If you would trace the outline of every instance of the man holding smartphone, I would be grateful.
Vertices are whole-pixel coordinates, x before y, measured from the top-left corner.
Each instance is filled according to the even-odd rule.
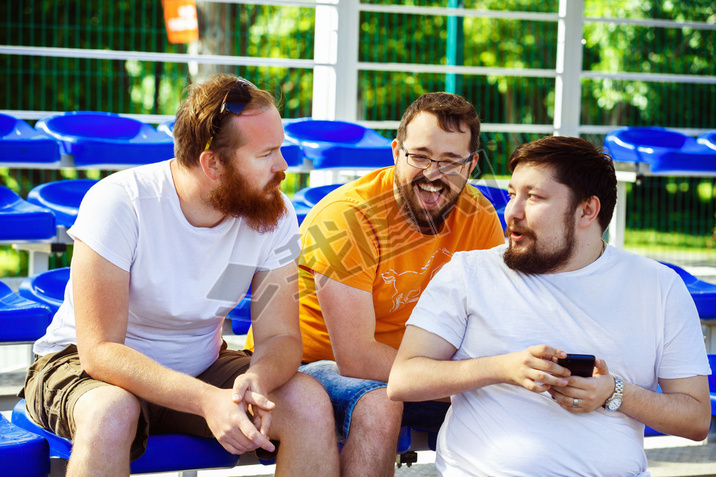
[[[452,405],[438,438],[437,470],[448,475],[647,475],[647,461],[643,448],[644,424],[662,432],[700,441],[707,436],[711,419],[707,376],[710,372],[696,308],[682,280],[672,270],[656,262],[606,245],[601,238],[611,218],[616,201],[616,177],[611,159],[587,141],[578,138],[548,137],[518,147],[510,158],[510,201],[505,211],[508,244],[490,250],[459,253],[434,277],[413,312],[389,379],[388,394],[394,400],[425,400],[452,394]],[[591,377],[579,377],[560,364],[568,352],[593,354],[596,358]]]

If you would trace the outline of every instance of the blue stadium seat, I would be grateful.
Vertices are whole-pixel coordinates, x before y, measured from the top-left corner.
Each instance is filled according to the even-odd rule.
[[[408,426],[403,426],[400,430],[397,448],[397,454],[402,454],[410,450],[411,444],[411,430]]]
[[[716,129],[702,134],[697,138],[697,143],[701,144],[708,147],[716,152]]]
[[[238,464],[239,456],[231,454],[222,447],[216,439],[199,437],[183,434],[165,434],[163,435],[150,435],[148,441],[145,454],[137,460],[131,464],[131,473],[134,474],[217,468],[232,468]],[[51,432],[44,429],[33,422],[27,414],[24,400],[20,400],[14,407],[12,413],[12,423],[21,428],[45,438],[49,444],[50,451],[50,457],[68,459],[70,455],[72,444],[70,439],[62,438]]]
[[[235,335],[246,335],[251,325],[251,288],[250,286],[245,296],[226,316],[232,320],[232,330]]]
[[[509,194],[507,190],[495,187],[482,185],[477,185],[478,190],[490,201],[496,210],[499,219],[504,231],[506,228],[506,223],[504,217],[505,208],[510,199]]]
[[[299,190],[293,195],[292,202],[296,211],[299,225],[302,223],[306,216],[315,205],[324,197],[329,193],[344,184],[331,184],[327,185],[312,187],[307,187]]]
[[[52,239],[56,235],[55,218],[51,211],[25,201],[18,195],[7,187],[0,186],[0,242],[36,241]]]
[[[0,342],[6,343],[19,342],[32,342],[43,336],[51,321],[52,315],[47,306],[25,298],[15,293],[4,283],[0,281]]]
[[[285,140],[281,147],[281,153],[284,159],[289,167],[299,167],[303,166],[304,158],[303,150],[299,145],[293,144]]]
[[[44,477],[50,474],[49,446],[46,440],[42,437],[27,431],[13,424],[0,414],[0,465],[2,469],[2,475],[6,477]]]
[[[311,207],[305,204],[301,203],[297,203],[293,202],[293,205],[296,213],[299,226],[300,226],[307,215],[311,211]]]
[[[175,118],[168,120],[161,123],[157,126],[157,130],[158,132],[162,132],[166,134],[173,139],[173,130],[175,122]]]
[[[304,156],[313,162],[313,167],[317,169],[334,168],[379,168],[393,165],[393,159],[391,145],[391,140],[380,135],[371,129],[352,123],[342,121],[314,120],[310,118],[304,118],[292,122],[288,122],[284,125],[287,141],[301,146]]]
[[[605,145],[615,162],[647,163],[651,172],[664,174],[704,172],[711,172],[716,171],[716,150],[708,146],[708,136],[698,143],[696,139],[679,132],[661,127],[625,127],[609,132],[605,138]]]
[[[35,130],[23,120],[4,114],[0,114],[0,150],[2,150],[2,158],[0,162],[11,164],[15,167],[26,166],[34,166],[55,167],[59,166],[61,158],[60,153],[60,146],[57,140],[43,132]]]
[[[47,306],[51,312],[51,317],[55,314],[64,300],[64,293],[70,274],[70,267],[64,267],[62,268],[54,269],[31,276],[23,280],[19,287],[18,292],[22,297]]]
[[[56,224],[62,226],[69,228],[73,225],[77,217],[79,206],[84,196],[91,187],[99,181],[92,179],[69,179],[55,181],[39,185],[32,189],[28,194],[28,202],[50,209],[54,213],[56,220]]]
[[[143,122],[113,113],[90,111],[75,111],[53,115],[42,119],[36,123],[35,128],[46,133],[60,141],[62,154],[73,155],[75,167],[101,167],[131,166],[152,163],[173,158],[173,140]]]
[[[313,187],[307,187],[296,191],[292,199],[293,205],[299,204],[307,206],[311,208],[317,204],[322,199],[331,192],[344,184],[328,184],[330,185],[325,185]]]

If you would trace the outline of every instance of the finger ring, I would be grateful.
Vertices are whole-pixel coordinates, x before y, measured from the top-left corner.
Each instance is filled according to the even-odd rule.
[[[574,408],[578,407],[579,403],[579,399],[577,398],[573,398],[573,402],[572,407]]]

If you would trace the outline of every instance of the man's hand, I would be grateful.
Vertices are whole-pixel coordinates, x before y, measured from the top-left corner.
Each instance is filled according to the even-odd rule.
[[[216,438],[227,451],[237,455],[260,448],[273,452],[275,448],[268,438],[268,423],[260,422],[266,420],[264,415],[257,425],[265,430],[266,435],[256,427],[247,414],[250,405],[254,413],[258,408],[263,412],[267,412],[274,407],[273,403],[263,396],[246,389],[238,403],[234,402],[233,398],[236,394],[236,388],[231,390],[214,388],[207,398],[203,415],[210,429]]]
[[[502,360],[503,372],[506,382],[523,387],[530,391],[538,393],[548,391],[554,386],[567,386],[568,370],[556,364],[557,359],[566,357],[566,352],[546,345],[536,345],[525,350],[504,355]]]
[[[268,438],[268,434],[271,422],[271,411],[276,405],[266,397],[257,384],[257,378],[249,373],[238,376],[235,380],[233,390],[233,401],[237,404],[241,404],[248,405],[248,409],[254,418],[254,425],[264,437]]]
[[[596,359],[594,372],[591,378],[572,376],[568,378],[566,386],[554,386],[548,391],[559,405],[570,412],[579,413],[584,413],[593,411],[601,407],[608,398],[613,394],[615,385],[614,379],[609,372],[608,368],[604,360],[600,359]]]

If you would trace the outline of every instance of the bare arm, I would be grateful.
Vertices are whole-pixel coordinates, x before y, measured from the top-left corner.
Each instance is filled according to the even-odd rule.
[[[658,431],[668,434],[682,436],[696,441],[705,439],[709,431],[711,416],[711,408],[707,376],[696,376],[682,379],[659,379],[662,393],[652,392],[633,384],[624,382],[624,399],[620,411]]]
[[[435,399],[479,388],[493,384],[504,383],[522,386],[533,392],[542,392],[554,385],[564,385],[567,381],[562,377],[566,370],[553,362],[554,359],[567,356],[565,352],[545,345],[533,346],[524,351],[494,356],[454,361],[450,360],[457,349],[444,339],[421,328],[408,325],[388,381],[388,395],[392,400],[419,401]]]
[[[696,376],[680,379],[658,379],[663,392],[654,392],[628,382],[622,377],[624,384],[622,405],[617,412],[621,412],[662,433],[684,437],[694,440],[702,440],[707,436],[710,424],[711,410],[707,376]],[[590,412],[601,407],[614,391],[614,381],[604,361],[599,358],[593,378],[569,377],[567,388],[556,387],[550,392],[562,406],[571,412]],[[578,408],[571,408],[572,398],[578,398],[581,404]]]
[[[253,392],[268,401],[269,394],[287,382],[297,371],[302,353],[300,329],[298,324],[297,281],[297,262],[293,262],[281,268],[256,273],[252,282],[252,296],[251,313],[255,345],[250,367],[245,373],[235,379],[233,387],[233,401],[238,404]],[[252,406],[251,411],[254,416],[254,424],[264,436],[268,436],[271,422],[271,408],[264,406]]]
[[[295,298],[298,294],[296,261],[275,270],[257,272],[252,283],[252,302],[251,306],[252,324],[255,346],[255,351],[247,374],[253,377],[262,394],[267,395],[285,383],[297,372],[302,357],[302,344],[298,318],[298,304]]]
[[[143,399],[174,409],[199,415],[205,418],[211,429],[226,449],[237,454],[260,447],[272,449],[273,445],[255,428],[241,408],[232,401],[232,391],[216,388],[188,375],[171,370],[124,344],[128,320],[129,273],[112,264],[80,241],[76,239],[73,257],[73,284],[78,350],[83,369],[94,378],[123,388]],[[251,395],[247,398],[264,407],[271,408],[273,404],[260,396]]]
[[[335,359],[341,375],[383,381],[387,381],[397,350],[375,340],[376,318],[371,293],[348,286],[314,271],[317,296],[330,337]]]

